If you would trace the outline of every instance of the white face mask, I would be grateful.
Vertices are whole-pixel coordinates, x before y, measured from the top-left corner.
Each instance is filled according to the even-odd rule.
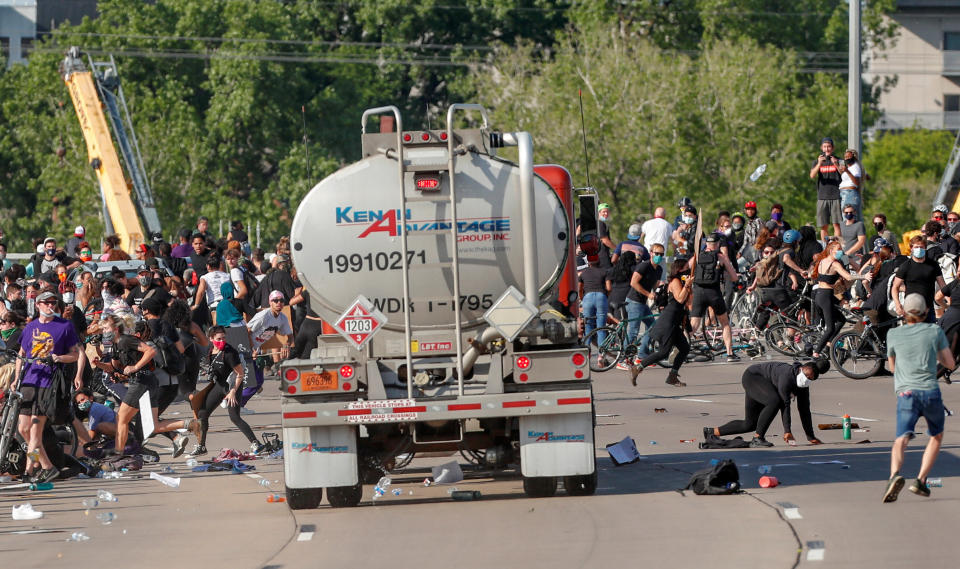
[[[802,370],[800,370],[797,376],[796,380],[798,388],[807,388],[812,381],[804,374]]]
[[[54,317],[56,313],[53,311],[48,311],[41,309],[40,310],[38,306],[38,311],[41,316],[48,318]]]
[[[69,293],[63,293],[63,300],[66,305],[70,305],[74,303],[75,299],[75,297],[74,293],[67,292]]]

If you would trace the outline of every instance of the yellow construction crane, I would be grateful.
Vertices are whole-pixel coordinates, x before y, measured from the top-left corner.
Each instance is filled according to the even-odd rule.
[[[120,237],[122,249],[129,251],[147,241],[141,216],[152,234],[161,230],[151,192],[145,176],[139,151],[113,61],[97,64],[91,60],[89,68],[83,64],[79,48],[71,47],[61,65],[60,72],[68,88],[86,142],[90,164],[97,176],[103,201],[105,222],[108,234],[115,233]],[[132,182],[128,185],[119,156],[114,146],[114,138],[123,156]],[[137,195],[137,205],[131,197],[131,184]],[[112,137],[105,110],[110,116],[113,133]],[[121,111],[126,120],[121,119]]]

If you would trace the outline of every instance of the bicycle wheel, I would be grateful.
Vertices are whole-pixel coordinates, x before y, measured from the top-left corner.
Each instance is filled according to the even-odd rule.
[[[764,338],[768,346],[775,351],[784,355],[795,358],[805,355],[806,351],[806,344],[810,343],[810,334],[815,331],[811,329],[806,329],[782,322],[779,322],[770,326],[764,333]]]
[[[730,316],[731,322],[738,322],[748,321],[752,322],[753,317],[757,309],[759,301],[759,296],[756,290],[750,293],[744,292],[734,303],[730,311]]]
[[[602,372],[613,368],[620,360],[623,348],[623,341],[617,328],[605,326],[593,330],[583,338],[582,343],[588,350],[588,360],[590,369],[595,372]],[[606,334],[602,344],[598,342],[599,332],[605,332]]]
[[[885,356],[884,351],[876,340],[870,337],[865,337],[856,332],[845,332],[840,334],[831,342],[830,353],[831,363],[844,375],[853,379],[864,379],[875,375],[881,367]]]

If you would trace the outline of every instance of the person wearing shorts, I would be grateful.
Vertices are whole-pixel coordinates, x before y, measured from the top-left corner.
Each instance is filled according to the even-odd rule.
[[[810,178],[817,180],[817,200],[816,221],[821,230],[821,240],[825,240],[828,228],[832,223],[834,230],[834,237],[840,237],[842,217],[840,189],[841,175],[840,169],[841,165],[840,159],[833,155],[834,145],[832,138],[826,137],[821,140],[821,153],[813,165],[809,173]]]
[[[894,383],[897,396],[897,434],[891,453],[891,475],[883,495],[883,503],[894,502],[904,484],[904,478],[900,473],[907,445],[914,434],[914,429],[919,418],[924,417],[930,438],[924,451],[919,472],[910,489],[914,494],[929,498],[930,491],[927,485],[927,477],[936,460],[942,443],[945,419],[945,412],[936,374],[938,361],[950,371],[957,366],[942,327],[925,322],[928,309],[926,302],[921,294],[913,293],[907,295],[902,304],[906,324],[889,331],[887,335],[887,351],[889,367],[894,372]]]
[[[706,248],[688,262],[688,268],[694,271],[693,299],[690,315],[691,332],[696,333],[708,308],[712,308],[716,317],[722,328],[722,337],[726,350],[728,362],[735,362],[740,360],[732,351],[732,332],[720,282],[721,271],[725,270],[731,282],[737,282],[737,276],[730,261],[719,249],[719,237],[715,232],[706,237]]]

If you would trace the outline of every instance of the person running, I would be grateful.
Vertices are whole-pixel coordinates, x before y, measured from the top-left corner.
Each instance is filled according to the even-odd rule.
[[[632,368],[632,385],[637,386],[637,377],[645,368],[666,358],[674,348],[678,350],[665,383],[678,387],[685,387],[686,383],[679,381],[679,370],[688,355],[690,347],[683,330],[687,311],[686,306],[690,298],[694,280],[688,277],[684,283],[683,278],[687,271],[687,260],[679,259],[673,262],[668,280],[669,301],[654,325],[650,333],[651,340],[658,342],[657,350],[646,357],[640,363]]]
[[[180,343],[184,347],[185,371],[178,378],[179,395],[192,402],[195,394],[200,367],[200,361],[204,357],[209,345],[209,340],[199,325],[192,321],[189,305],[184,300],[176,300],[168,307],[163,316],[177,331]],[[194,418],[198,417],[194,408]]]
[[[719,250],[719,237],[714,232],[706,236],[706,248],[688,262],[688,268],[694,272],[693,285],[693,299],[690,314],[690,321],[693,334],[698,330],[708,308],[712,308],[715,315],[722,328],[722,337],[726,350],[727,362],[735,362],[740,360],[732,351],[732,332],[721,288],[721,271],[725,270],[732,283],[739,279],[728,257]]]
[[[269,354],[275,363],[289,357],[290,345],[292,341],[293,330],[290,321],[282,311],[285,304],[285,299],[282,292],[275,290],[269,294],[270,309],[260,311],[246,325],[250,336],[253,353],[253,357],[260,355],[269,355],[262,353],[262,346],[277,334],[284,335],[288,338],[287,343],[282,345],[280,350]],[[241,406],[245,406],[249,399],[260,390],[264,380],[263,371],[254,359],[254,368],[256,379],[256,385],[246,386],[242,393]]]
[[[832,239],[823,252],[815,257],[812,277],[816,282],[813,299],[815,310],[822,320],[824,325],[824,330],[811,355],[816,359],[825,357],[822,353],[827,344],[842,328],[846,321],[839,307],[834,291],[834,286],[841,277],[848,281],[853,280],[860,276],[851,274],[845,270],[840,260],[844,256],[838,239]]]
[[[207,454],[206,439],[209,427],[209,418],[222,401],[226,400],[229,418],[250,442],[252,450],[256,451],[259,446],[252,430],[240,415],[241,400],[241,389],[245,375],[240,355],[235,348],[226,342],[226,329],[221,326],[213,326],[207,331],[212,347],[204,362],[209,370],[210,383],[193,402],[200,420],[200,426],[197,443],[188,456],[195,457]]]
[[[715,437],[745,433],[754,431],[754,436],[748,446],[755,448],[773,447],[773,443],[766,440],[765,435],[778,410],[781,414],[784,431],[783,440],[788,443],[795,441],[791,425],[791,401],[795,396],[802,426],[809,443],[816,445],[822,442],[815,436],[810,409],[810,385],[830,365],[824,361],[802,363],[768,362],[750,365],[744,372],[741,379],[745,396],[745,418],[731,421],[719,427],[703,427],[704,438],[708,441]]]
[[[925,497],[930,497],[927,477],[935,462],[942,443],[945,418],[945,411],[936,375],[938,362],[948,369],[954,369],[956,364],[943,329],[926,321],[928,306],[922,295],[913,293],[907,295],[901,306],[906,324],[888,332],[887,356],[889,365],[894,374],[894,385],[897,396],[896,438],[891,451],[891,475],[883,495],[883,503],[894,502],[904,484],[904,478],[900,473],[907,445],[914,436],[914,429],[920,416],[924,417],[930,438],[923,454],[920,470],[910,489],[913,493]]]
[[[894,303],[896,313],[901,316],[905,315],[900,299],[900,294],[904,289],[906,295],[916,293],[922,296],[926,306],[933,306],[934,302],[935,288],[943,289],[946,285],[940,265],[927,257],[926,241],[923,237],[918,235],[910,240],[911,251],[910,262],[905,262],[900,265],[895,274],[891,289],[891,299]],[[931,323],[935,321],[934,311],[930,310],[926,314],[927,322]]]

